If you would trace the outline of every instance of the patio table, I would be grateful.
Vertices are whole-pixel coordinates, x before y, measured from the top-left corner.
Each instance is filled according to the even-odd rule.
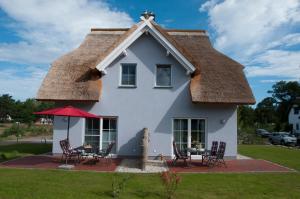
[[[190,161],[191,163],[191,156],[194,155],[202,155],[206,153],[204,152],[206,152],[204,148],[199,148],[201,149],[197,148],[187,148],[187,150]],[[203,157],[202,159],[202,164],[203,162]]]

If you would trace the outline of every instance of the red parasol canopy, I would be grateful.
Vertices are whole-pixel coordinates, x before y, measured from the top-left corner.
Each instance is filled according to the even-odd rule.
[[[65,107],[50,109],[43,111],[39,112],[35,112],[34,114],[43,115],[48,115],[65,116],[76,117],[93,118],[100,118],[99,116],[89,113],[74,107],[70,106],[65,106]]]
[[[67,116],[68,118],[68,124],[67,139],[69,139],[69,131],[70,117],[75,117],[92,118],[99,118],[101,117],[84,111],[74,107],[70,106],[65,106],[65,107],[50,109],[44,111],[38,112],[34,112],[34,114],[42,115],[46,115],[63,116]]]

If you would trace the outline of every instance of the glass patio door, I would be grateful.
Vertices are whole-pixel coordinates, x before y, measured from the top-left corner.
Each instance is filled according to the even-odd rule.
[[[117,139],[117,118],[113,117],[106,117],[108,118],[95,119],[91,118],[87,118],[85,127],[86,127],[85,131],[84,144],[88,144],[92,146],[94,150],[95,149],[106,149],[111,142],[115,142],[116,143]],[[116,144],[112,147],[112,154],[116,154]]]
[[[181,151],[185,151],[187,149],[188,145],[188,120],[186,119],[174,119],[174,125],[173,129],[174,133],[174,138],[177,148]]]
[[[173,134],[176,145],[180,151],[185,152],[187,151],[187,148],[205,148],[205,120],[203,119],[174,119],[173,122]]]

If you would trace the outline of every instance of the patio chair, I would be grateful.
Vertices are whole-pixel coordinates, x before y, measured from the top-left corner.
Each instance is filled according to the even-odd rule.
[[[209,157],[208,164],[208,166],[213,166],[213,167],[217,165],[225,165],[223,166],[227,167],[226,163],[224,159],[225,152],[226,148],[226,143],[224,142],[220,142],[220,144],[217,152],[215,156],[213,156]]]
[[[109,160],[109,163],[112,163],[112,157],[111,153],[112,149],[115,144],[115,142],[111,142],[106,149],[98,150],[97,151],[94,155],[94,159],[97,161],[101,160],[99,159],[103,159],[107,160],[107,163]]]
[[[203,165],[204,161],[207,161],[208,163],[209,158],[213,156],[216,156],[218,148],[218,141],[213,141],[211,146],[211,150],[206,150],[202,156],[202,163]]]
[[[190,158],[186,155],[181,153],[178,149],[176,145],[175,141],[173,141],[173,148],[175,157],[174,157],[173,161],[173,165],[176,165],[177,160],[183,160],[185,165],[189,166],[188,165],[187,159],[188,159]]]
[[[64,159],[65,158],[66,165],[68,160],[72,159],[72,157],[77,157],[77,161],[80,162],[80,154],[81,154],[78,150],[72,149],[72,146],[71,148],[68,140],[69,139],[65,139],[60,141],[60,145],[63,152],[61,159],[62,162]]]

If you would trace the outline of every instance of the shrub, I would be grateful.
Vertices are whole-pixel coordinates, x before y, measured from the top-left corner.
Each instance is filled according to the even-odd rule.
[[[113,176],[112,189],[112,197],[115,198],[119,198],[120,195],[124,190],[126,184],[131,177],[130,175],[127,175],[123,177],[117,176],[119,175],[115,175]]]
[[[165,171],[167,172],[162,172],[160,176],[163,184],[165,188],[164,190],[167,198],[170,199],[174,199],[175,197],[175,193],[181,180],[180,176],[176,173],[175,172]]]
[[[24,135],[25,133],[24,129],[18,124],[14,123],[16,124],[14,124],[9,128],[5,129],[2,135],[2,137],[7,137],[13,135],[17,137],[20,137]]]
[[[15,150],[14,151],[8,152],[4,152],[0,154],[1,159],[6,160],[12,159],[20,156],[19,152]]]
[[[28,134],[33,136],[42,135],[46,135],[52,132],[52,127],[48,126],[35,126],[33,125],[29,127],[26,130],[27,133],[28,131]]]

